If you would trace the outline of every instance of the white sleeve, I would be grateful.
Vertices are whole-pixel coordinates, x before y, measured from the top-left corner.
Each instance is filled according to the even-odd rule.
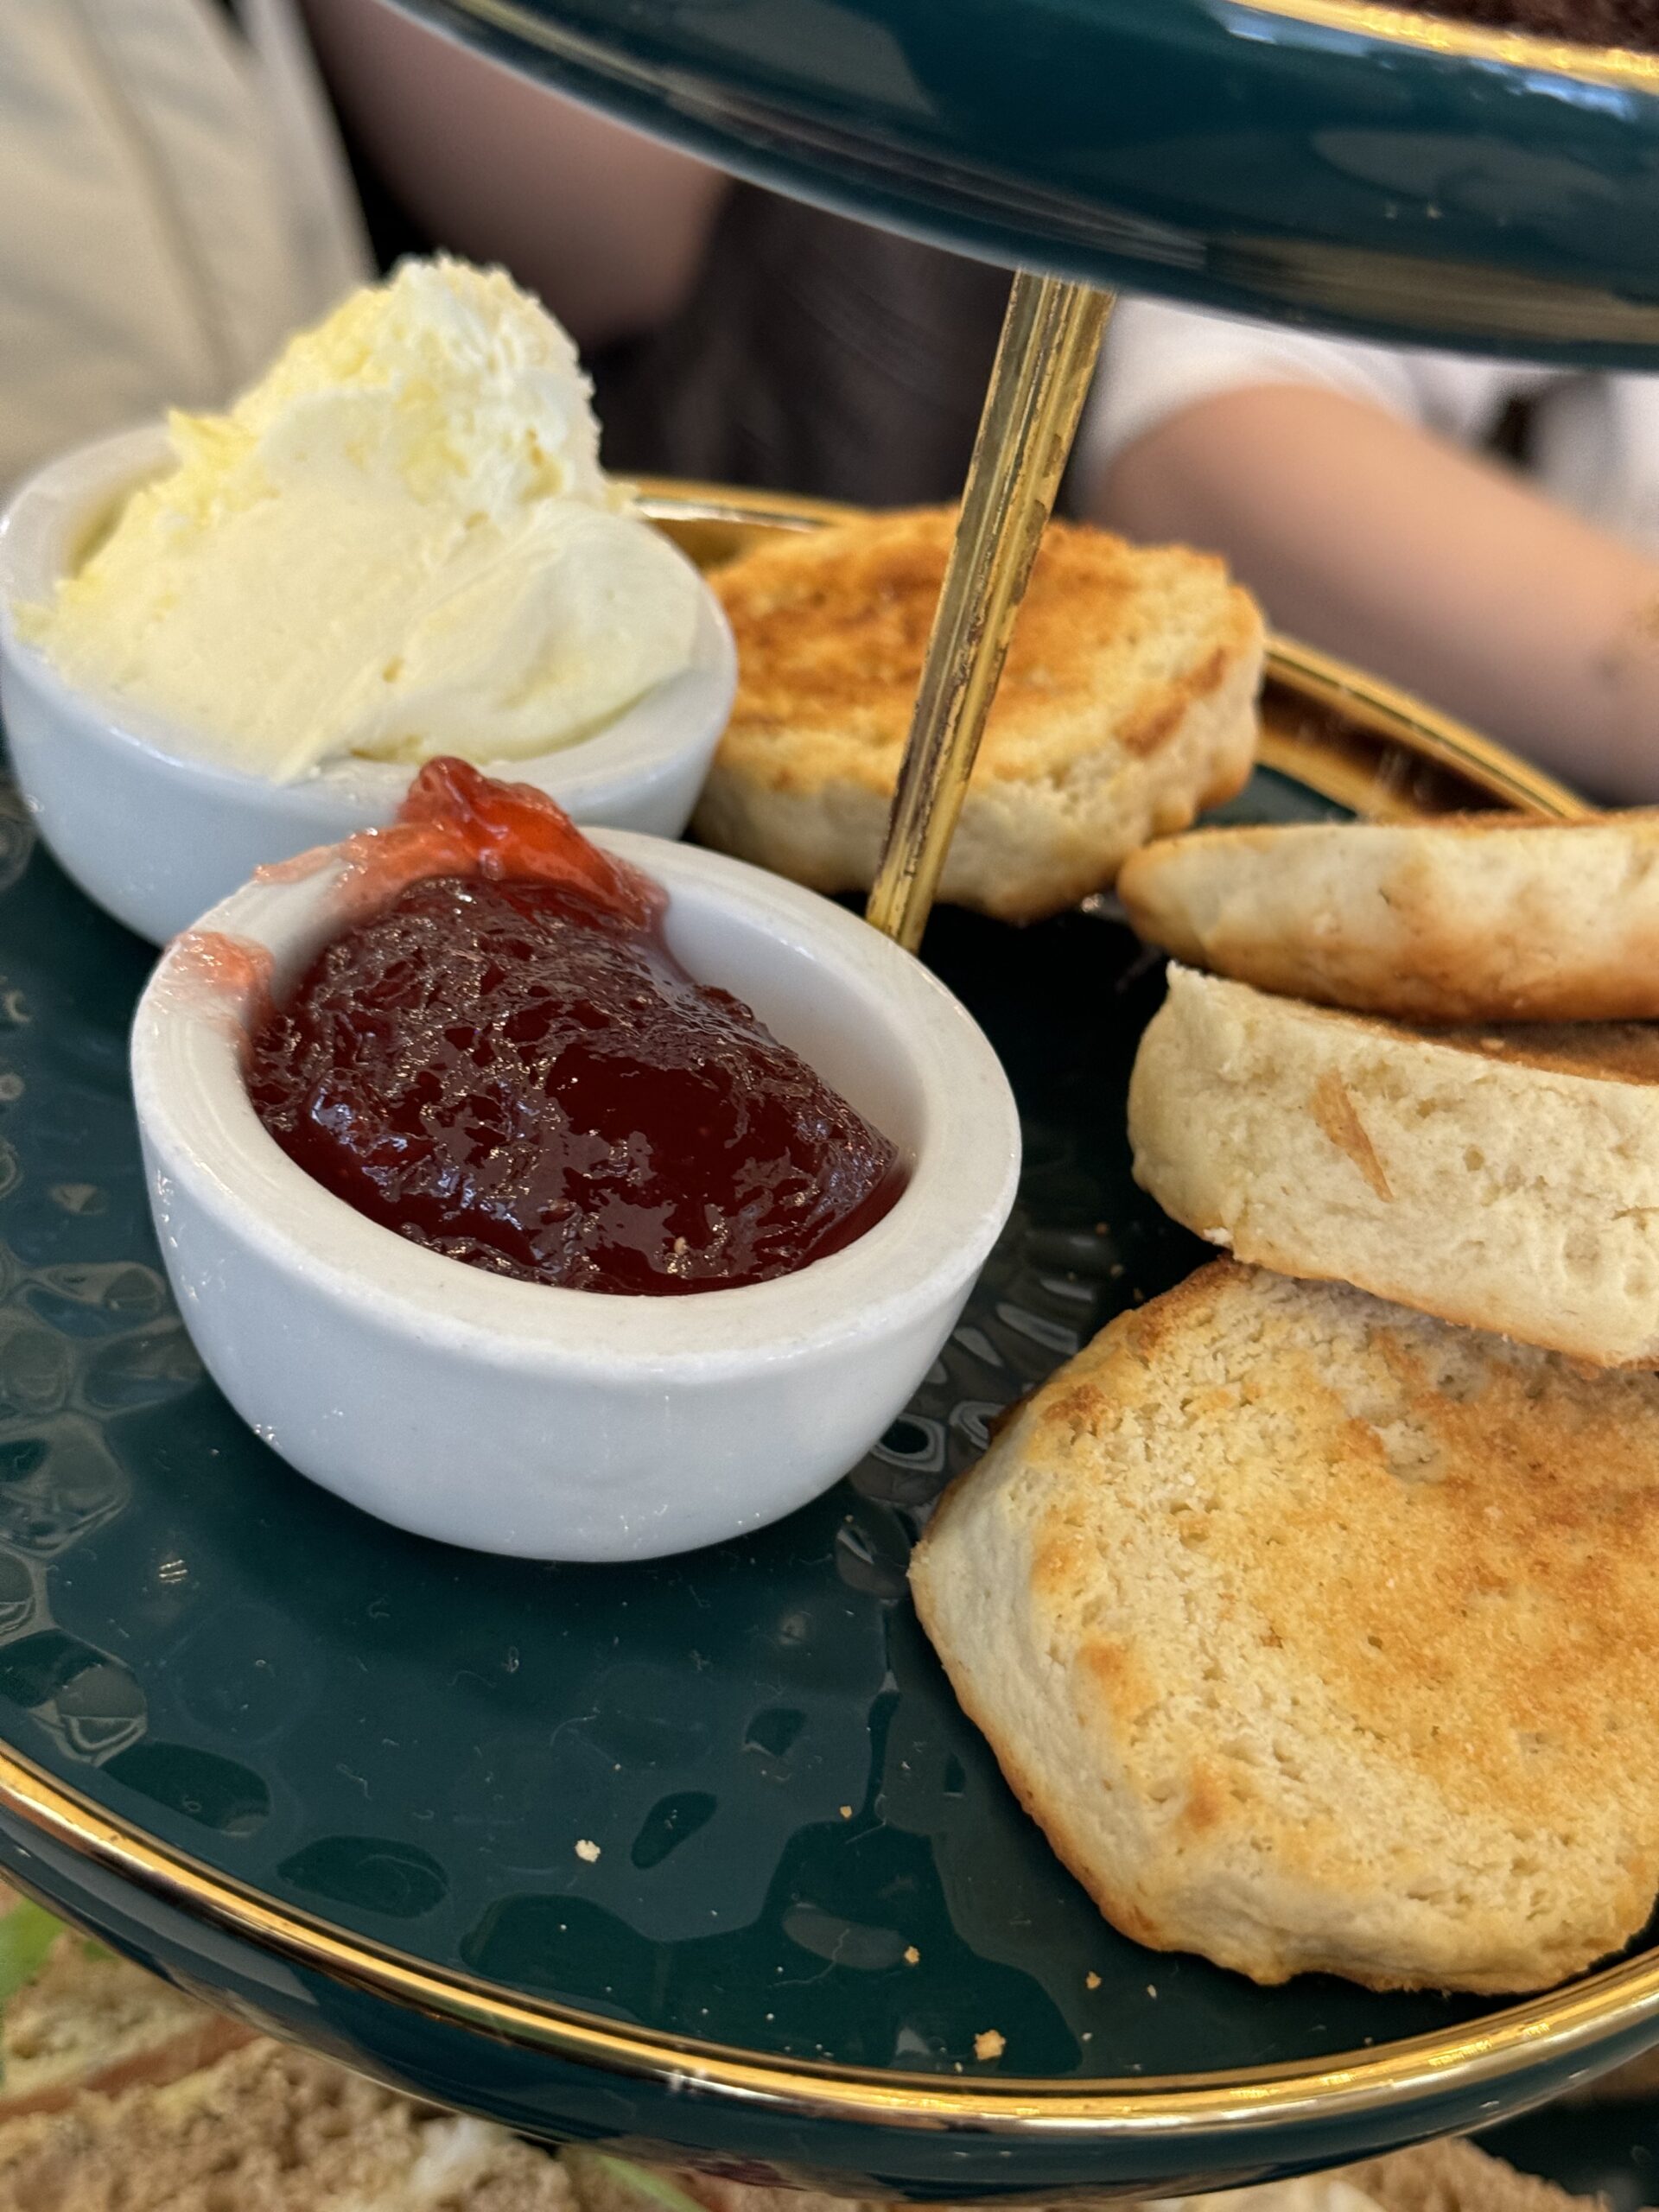
[[[321,76],[293,0],[241,0],[241,16],[260,73],[287,198],[300,295],[303,302],[295,319],[302,323],[321,317],[354,288],[372,280],[375,273],[366,226]]]
[[[178,406],[220,406],[265,367],[283,340],[369,272],[366,246],[321,94],[308,80],[290,0],[257,0],[251,22],[259,43],[245,44],[205,0],[0,0],[0,489],[67,444]]]
[[[1315,335],[1296,329],[1211,315],[1141,298],[1122,300],[1116,311],[1079,439],[1078,462],[1091,480],[1120,452],[1160,423],[1197,403],[1230,391],[1276,384],[1319,387],[1376,404],[1394,415],[1465,442],[1477,442],[1492,427],[1510,391],[1531,381],[1534,373],[1505,364]]]

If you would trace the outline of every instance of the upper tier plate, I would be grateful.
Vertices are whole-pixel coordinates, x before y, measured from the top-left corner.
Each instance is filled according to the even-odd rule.
[[[397,1535],[302,1481],[263,1446],[201,1378],[157,1267],[127,1089],[124,1030],[151,955],[75,893],[10,804],[0,820],[0,1863],[130,1953],[258,2020],[432,2096],[546,2134],[626,2141],[737,2170],[830,2180],[851,2194],[946,2199],[1113,2185],[1168,2191],[1342,2158],[1510,2112],[1631,2052],[1659,2033],[1659,1951],[1523,2005],[1373,1994],[1323,1978],[1265,1993],[1193,1957],[1154,1956],[1113,1934],[1019,1809],[921,1637],[904,1582],[917,1511],[983,1444],[986,1421],[1130,1299],[1162,1290],[1205,1255],[1133,1187],[1123,1127],[1123,1085],[1160,972],[1103,910],[1018,931],[959,913],[937,917],[927,950],[1003,1053],[1023,1109],[1027,1163],[1020,1207],[943,1359],[906,1417],[838,1491],[753,1540],[634,1570],[554,1568],[450,1551]],[[1352,805],[1403,817],[1503,799],[1561,814],[1573,802],[1519,765],[1341,669],[1279,646],[1272,665],[1265,766],[1237,811],[1298,819]],[[704,556],[814,513],[681,492],[656,505]],[[485,1433],[456,1485],[489,1482]],[[985,2030],[1006,2039],[1000,2058],[976,2056]]]
[[[1357,0],[404,0],[402,3],[501,60],[767,184],[985,257],[1248,312],[1443,346],[1641,366],[1659,361],[1659,57],[1504,34]]]

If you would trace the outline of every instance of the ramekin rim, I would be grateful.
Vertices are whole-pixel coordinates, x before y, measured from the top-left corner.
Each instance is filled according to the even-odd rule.
[[[237,1032],[219,1005],[168,967],[181,939],[161,959],[134,1016],[132,1063],[141,1128],[166,1173],[190,1177],[190,1196],[231,1235],[258,1239],[272,1260],[313,1290],[428,1341],[479,1351],[498,1363],[646,1381],[679,1369],[738,1372],[881,1335],[906,1314],[939,1301],[983,1262],[1012,1209],[1020,1163],[1020,1120],[1005,1071],[982,1031],[951,993],[917,961],[828,900],[739,861],[635,832],[597,831],[599,841],[650,868],[674,896],[677,878],[720,905],[723,889],[740,923],[762,925],[765,909],[793,923],[788,942],[811,941],[804,956],[836,969],[841,988],[893,1017],[887,1026],[924,1101],[925,1142],[893,1211],[844,1249],[769,1283],[666,1299],[589,1293],[499,1278],[413,1245],[359,1214],[288,1159],[257,1119],[241,1076]],[[238,912],[254,890],[315,907],[335,880],[327,869],[298,881],[245,887],[194,926],[266,942]],[[168,1083],[167,1029],[208,1083],[178,1097]],[[275,1220],[261,1195],[275,1192],[283,1211]],[[619,1351],[619,1327],[640,1341]]]
[[[152,422],[88,440],[54,456],[22,480],[0,508],[0,661],[8,661],[47,699],[61,722],[76,724],[85,738],[142,756],[162,772],[231,800],[256,804],[266,792],[302,803],[314,793],[321,808],[345,785],[366,786],[365,798],[384,802],[408,785],[419,764],[354,759],[331,762],[286,784],[168,742],[181,726],[137,702],[78,685],[17,628],[16,610],[35,601],[17,571],[17,550],[69,509],[86,511],[139,485],[168,452],[165,424]],[[696,659],[645,693],[602,728],[569,746],[477,764],[486,772],[528,782],[556,778],[560,785],[644,779],[709,741],[728,720],[738,679],[735,645],[721,602],[683,550],[664,537],[675,556],[696,576],[700,592]],[[713,686],[709,712],[696,722],[695,743],[665,724],[659,737],[641,731],[645,709],[658,710],[665,694],[691,678]],[[63,574],[60,563],[41,582],[48,590]]]

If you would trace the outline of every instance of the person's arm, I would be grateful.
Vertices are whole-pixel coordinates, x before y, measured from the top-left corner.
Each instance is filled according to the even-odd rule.
[[[719,171],[594,114],[470,51],[378,0],[303,0],[304,12],[330,89],[365,149],[403,204],[440,243],[474,259],[500,262],[544,300],[584,348],[645,331],[667,321],[691,295],[728,181]]]
[[[1156,424],[1115,455],[1088,489],[1096,518],[1141,538],[1179,538],[1222,552],[1281,628],[1398,683],[1600,796],[1628,801],[1659,799],[1659,562],[1555,506],[1516,476],[1376,407],[1335,391],[1283,384],[1230,390],[1198,401]]]

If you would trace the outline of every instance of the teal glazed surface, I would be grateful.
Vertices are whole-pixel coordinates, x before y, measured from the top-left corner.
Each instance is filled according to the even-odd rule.
[[[1304,1980],[1268,1993],[1191,1957],[1154,1956],[1116,1936],[1054,1859],[955,1704],[907,1602],[905,1563],[921,1510],[984,1444],[987,1423],[1122,1306],[1173,1284],[1202,1255],[1130,1183],[1122,1102],[1134,1045],[1162,988],[1157,966],[1111,918],[1079,912],[1021,934],[958,913],[937,918],[928,952],[1001,1050],[1023,1107],[1027,1166],[1020,1207],[940,1364],[887,1439],[831,1496],[751,1541],[631,1570],[550,1568],[448,1550],[397,1535],[304,1483],[257,1440],[202,1377],[168,1295],[150,1231],[124,1071],[125,1025],[151,956],[70,887],[7,801],[0,848],[0,1739],[117,1822],[282,1906],[423,1961],[586,2014],[810,2069],[1075,2084],[1325,2059],[1479,2018],[1492,2006]],[[45,1837],[0,1799],[0,1862],[115,1943],[250,2017],[434,2097],[545,2136],[588,2138],[917,2198],[1211,2182],[1338,2158],[1523,2107],[1564,2082],[1562,2059],[1455,2095],[1417,2091],[1359,2120],[1313,2116],[1273,2136],[1062,2129],[988,2139],[960,2124],[873,2123],[813,2110],[810,2079],[792,2099],[693,2093],[665,2060],[609,2071],[488,2037],[303,1966]],[[1264,771],[1237,811],[1279,819],[1333,810]],[[489,1438],[455,1482],[489,1482]],[[1623,2056],[1641,2036],[1626,2031],[1579,2067]],[[986,2029],[1006,2039],[1000,2060],[975,2057]]]
[[[1458,26],[1488,51],[1442,53],[1417,39],[1318,23],[1240,0],[401,0],[412,11],[505,62],[764,183],[995,261],[1189,299],[1214,308],[1447,346],[1642,366],[1659,360],[1659,78],[1608,82],[1585,55],[1579,68],[1492,57],[1501,41]]]

